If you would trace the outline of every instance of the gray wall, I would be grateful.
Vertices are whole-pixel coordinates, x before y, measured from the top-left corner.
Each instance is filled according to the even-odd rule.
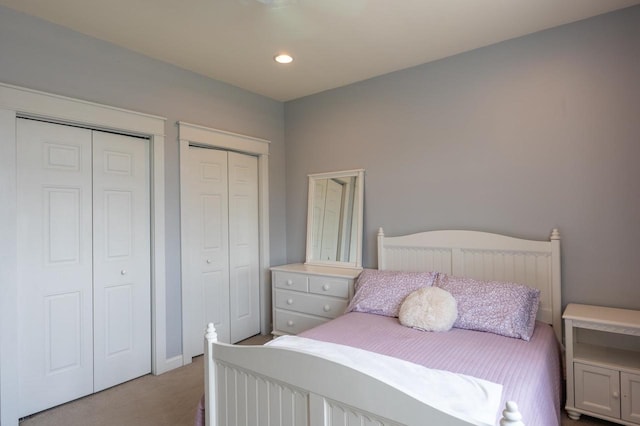
[[[179,213],[179,153],[176,120],[184,121],[270,140],[270,211],[271,259],[274,264],[285,263],[285,238],[284,108],[282,103],[227,85],[60,27],[13,11],[0,5],[0,81],[29,88],[166,117],[165,179],[166,189],[167,358],[181,354],[180,220]]]
[[[285,103],[287,186],[287,259],[291,262],[304,260],[306,216],[306,174],[365,167],[365,229],[364,266],[376,267],[375,233],[383,225],[388,236],[442,228],[478,229],[533,239],[547,239],[553,227],[558,227],[562,236],[564,304],[571,302],[640,308],[640,128],[640,7],[635,7],[480,49],[298,100]]]
[[[529,238],[546,238],[552,227],[559,227],[563,238],[564,301],[640,308],[639,264],[640,209],[640,101],[640,6],[543,32],[302,99],[283,104],[134,53],[0,6],[0,81],[12,84],[167,117],[166,131],[167,356],[181,353],[178,150],[176,120],[181,120],[271,140],[270,171],[270,211],[271,261],[273,265],[304,260],[306,220],[306,174],[365,167],[365,266],[375,267],[375,232],[382,225],[389,235],[439,228],[481,229]],[[285,131],[286,135],[286,189],[285,184]]]

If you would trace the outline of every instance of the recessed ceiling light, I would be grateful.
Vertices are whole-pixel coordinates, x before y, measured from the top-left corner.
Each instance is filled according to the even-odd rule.
[[[274,60],[279,63],[282,64],[287,64],[292,62],[294,58],[287,54],[282,53],[284,54],[279,54],[274,57]]]

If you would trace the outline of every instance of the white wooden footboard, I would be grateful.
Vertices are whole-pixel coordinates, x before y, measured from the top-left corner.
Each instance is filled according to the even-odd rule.
[[[207,426],[286,426],[416,425],[453,426],[466,426],[474,424],[442,412],[372,377],[339,364],[308,354],[282,348],[263,346],[237,346],[218,343],[213,324],[209,324],[205,337],[205,417]],[[524,426],[515,403],[508,403],[503,413],[502,426]]]

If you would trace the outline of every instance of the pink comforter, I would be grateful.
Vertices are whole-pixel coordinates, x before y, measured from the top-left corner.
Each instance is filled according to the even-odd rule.
[[[431,368],[465,374],[498,383],[503,384],[502,407],[508,399],[517,402],[526,426],[560,426],[561,370],[559,348],[552,329],[549,325],[538,322],[530,342],[501,336],[490,333],[456,329],[441,333],[423,332],[400,325],[397,318],[354,312],[344,315],[334,320],[304,332],[299,335],[308,338],[347,345],[399,358]],[[495,413],[497,423],[501,413]]]

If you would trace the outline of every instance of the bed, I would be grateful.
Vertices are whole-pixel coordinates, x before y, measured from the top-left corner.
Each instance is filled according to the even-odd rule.
[[[310,329],[280,346],[237,346],[218,343],[212,323],[205,333],[205,382],[204,415],[207,426],[240,425],[420,425],[455,426],[488,424],[542,426],[559,425],[561,385],[559,343],[561,339],[560,235],[554,229],[548,241],[534,241],[475,231],[432,231],[388,238],[381,228],[378,234],[378,271],[428,272],[445,279],[461,277],[472,282],[511,282],[535,290],[539,300],[530,336],[526,339],[455,327],[447,332],[426,332],[400,325],[395,317],[361,312],[350,312],[316,328]],[[379,375],[363,361],[365,352],[373,356],[371,363],[389,367]],[[346,352],[328,355],[324,345]],[[463,393],[452,385],[459,382],[470,388]],[[439,381],[432,385],[420,378],[433,376]],[[493,402],[484,405],[482,397]],[[491,386],[500,387],[497,395]],[[438,390],[424,393],[423,388]]]

